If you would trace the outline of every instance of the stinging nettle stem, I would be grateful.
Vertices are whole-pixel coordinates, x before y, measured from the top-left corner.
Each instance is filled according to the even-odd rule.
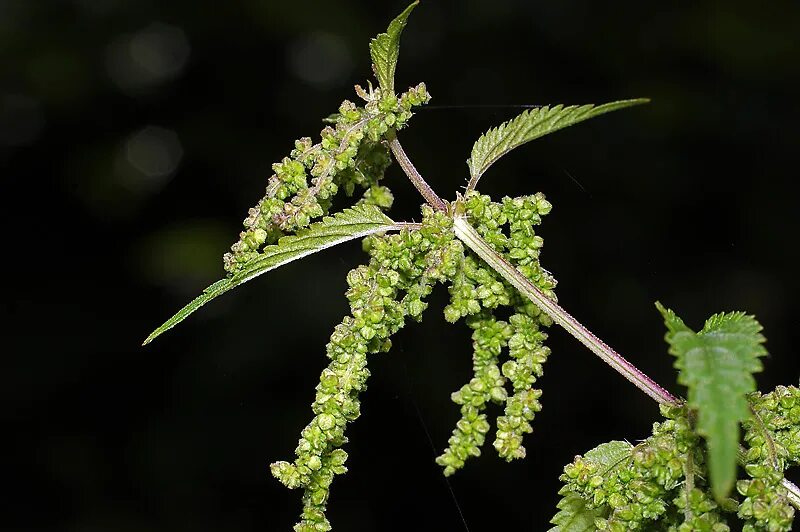
[[[682,404],[679,400],[605,343],[555,302],[546,297],[543,293],[491,247],[469,223],[463,215],[454,218],[454,231],[457,237],[524,295],[534,303],[556,322],[615,370],[637,387],[660,404],[675,406]],[[792,505],[800,510],[800,488],[784,477],[782,484],[788,493],[788,498]]]
[[[410,180],[424,198],[428,204],[438,211],[446,211],[446,204],[432,189],[417,170],[404,151],[400,143],[395,136],[388,142],[389,146],[396,159]]]
[[[534,303],[563,328],[624,377],[649,396],[662,405],[679,405],[680,401],[606,344],[556,303],[547,297],[515,268],[493,249],[489,245],[468,222],[464,216],[457,216],[454,221],[454,230],[457,237],[524,295]]]

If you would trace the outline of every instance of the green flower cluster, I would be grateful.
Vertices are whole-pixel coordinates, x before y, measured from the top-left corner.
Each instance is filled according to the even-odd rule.
[[[389,351],[391,344],[390,336],[403,326],[407,315],[418,319],[425,307],[424,297],[429,294],[434,284],[452,277],[463,256],[463,246],[453,236],[451,220],[445,215],[424,207],[422,223],[418,229],[404,230],[398,234],[369,237],[364,244],[371,257],[369,265],[357,267],[348,274],[348,296],[351,312],[335,330],[327,347],[330,364],[322,373],[313,405],[314,418],[302,431],[294,462],[277,462],[271,465],[272,474],[289,488],[304,487],[304,508],[301,520],[295,527],[296,532],[326,531],[331,529],[324,513],[333,476],[345,472],[346,452],[340,448],[348,441],[344,433],[346,425],[360,416],[359,393],[365,389],[368,376],[367,354]]]
[[[481,447],[490,428],[484,409],[489,401],[501,404],[507,400],[505,381],[498,366],[498,357],[513,333],[511,326],[505,321],[494,319],[489,313],[485,312],[477,316],[468,318],[467,323],[473,330],[473,367],[474,377],[458,391],[451,395],[452,401],[460,406],[461,416],[449,440],[449,445],[443,454],[436,459],[437,463],[444,467],[444,473],[447,477],[464,466],[465,460],[471,456],[479,456]]]
[[[377,185],[391,161],[388,149],[383,143],[383,139],[406,126],[413,113],[412,108],[429,102],[430,97],[424,84],[419,84],[399,96],[370,88],[369,93],[357,85],[355,92],[366,101],[364,108],[345,100],[332,120],[335,126],[326,126],[321,132],[321,141],[315,144],[307,137],[297,140],[290,156],[273,165],[273,174],[269,179],[265,195],[249,212],[238,240],[224,256],[224,267],[230,273],[234,273],[258,256],[262,247],[276,242],[280,237],[309,225],[312,220],[327,214],[334,196],[342,188],[347,195],[352,195],[357,187],[368,190],[363,200],[383,207],[391,206],[391,193],[385,188]]]
[[[490,402],[505,404],[504,414],[498,417],[494,446],[500,456],[508,460],[524,457],[523,435],[532,431],[530,423],[541,407],[538,400],[542,393],[532,386],[542,374],[542,366],[550,351],[542,345],[547,336],[539,329],[552,323],[536,306],[525,300],[493,270],[470,252],[463,259],[450,286],[450,303],[445,309],[445,318],[452,323],[464,317],[473,331],[473,378],[451,397],[460,406],[461,416],[448,442],[448,448],[437,459],[447,477],[462,468],[469,457],[478,456],[490,427],[484,412]],[[466,216],[484,239],[511,262],[549,297],[555,299],[554,289],[556,282],[538,263],[543,241],[532,227],[541,223],[541,217],[550,212],[551,207],[542,194],[517,198],[504,198],[501,203],[492,202],[490,197],[471,191],[462,201]],[[494,318],[492,312],[501,307],[510,307],[514,312],[507,322]],[[509,349],[510,359],[500,366],[499,357],[504,347]],[[506,389],[507,381],[511,381],[512,395]]]
[[[523,434],[532,432],[531,422],[537,412],[541,411],[541,405],[538,400],[541,396],[541,390],[533,388],[533,384],[542,376],[544,364],[551,350],[542,344],[548,336],[539,329],[543,323],[549,325],[549,319],[543,314],[532,316],[520,313],[512,315],[509,320],[513,333],[508,342],[510,360],[502,365],[502,374],[511,381],[514,393],[507,399],[504,414],[497,418],[497,431],[494,446],[500,456],[508,461],[526,456],[526,451],[522,444]],[[538,310],[534,307],[528,311]]]
[[[616,461],[612,467],[595,460],[596,450],[577,457],[573,463],[566,466],[561,479],[565,484],[560,492],[565,498],[553,522],[561,522],[574,517],[576,509],[592,519],[597,529],[616,531],[645,529],[656,529],[680,532],[698,531],[721,532],[730,530],[722,516],[737,514],[744,522],[742,530],[746,532],[764,531],[778,532],[791,530],[794,511],[782,483],[784,472],[789,466],[800,464],[800,388],[779,386],[774,391],[763,395],[757,392],[749,396],[753,416],[743,423],[747,448],[743,456],[744,468],[748,478],[737,482],[737,492],[745,498],[740,503],[731,498],[715,503],[705,479],[709,477],[704,461],[704,449],[699,438],[693,431],[684,409],[675,407],[661,407],[666,421],[654,424],[653,435]],[[574,501],[576,495],[583,499],[580,505]]]
[[[602,467],[587,457],[579,456],[565,468],[560,478],[565,484],[559,494],[566,495],[577,494],[585,501],[588,508],[600,510],[594,524],[598,530],[621,531],[652,528],[655,521],[667,518],[662,524],[672,521],[671,530],[704,530],[717,531],[728,530],[718,514],[718,506],[708,496],[706,487],[701,485],[702,455],[684,410],[673,407],[662,407],[662,413],[667,419],[663,422],[654,424],[651,436],[630,450],[628,454],[610,467]],[[669,512],[668,502],[672,500],[679,512]]]
[[[341,447],[346,443],[345,426],[360,415],[359,393],[365,389],[368,377],[367,355],[390,350],[392,335],[403,326],[408,316],[419,321],[428,304],[424,301],[436,283],[450,282],[451,303],[444,313],[452,322],[464,316],[473,331],[473,379],[452,397],[461,406],[462,416],[445,454],[437,459],[448,475],[464,465],[465,458],[478,455],[490,428],[484,410],[489,401],[505,405],[505,413],[499,417],[495,447],[506,460],[523,456],[522,435],[531,431],[530,422],[540,407],[538,400],[541,392],[533,388],[549,351],[541,344],[547,336],[539,329],[552,322],[470,252],[466,253],[462,243],[453,235],[451,215],[424,207],[422,223],[392,235],[374,235],[364,239],[364,248],[370,256],[369,264],[353,269],[347,276],[351,314],[336,328],[326,349],[330,364],[322,373],[313,405],[314,418],[302,431],[294,462],[277,462],[271,465],[272,474],[289,488],[304,488],[304,510],[296,532],[324,531],[331,529],[324,513],[333,476],[344,473],[347,454]],[[485,235],[490,235],[505,255],[550,296],[556,281],[537,264],[542,241],[531,229],[551,208],[541,195],[503,200],[502,204],[494,203],[487,197],[474,193],[466,198],[467,213]],[[508,321],[496,319],[491,312],[499,307],[510,307],[514,312]],[[373,186],[367,198],[378,202],[386,200],[382,189]],[[510,359],[499,366],[499,355],[508,346]],[[509,380],[513,391],[510,396],[505,386]]]
[[[719,505],[711,498],[707,490],[703,490],[697,487],[689,488],[688,483],[684,483],[678,494],[673,500],[672,515],[663,521],[664,528],[670,532],[726,532],[731,529],[722,518]],[[730,500],[725,510],[735,506],[735,502]]]
[[[772,532],[790,530],[794,515],[794,509],[788,500],[786,490],[781,483],[785,470],[791,465],[800,463],[800,389],[796,387],[778,386],[773,392],[762,395],[757,392],[749,396],[753,416],[743,424],[745,429],[745,441],[748,447],[745,457],[745,470],[750,479],[737,481],[737,491],[745,498],[739,506],[738,515],[745,520],[744,531],[766,530]]]

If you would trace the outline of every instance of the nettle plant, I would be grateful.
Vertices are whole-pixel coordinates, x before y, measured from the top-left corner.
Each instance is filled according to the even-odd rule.
[[[767,393],[756,392],[753,374],[761,370],[760,358],[766,354],[760,323],[742,311],[712,315],[700,331],[691,330],[675,313],[657,304],[667,326],[666,340],[688,398],[675,398],[599,339],[556,303],[555,278],[539,264],[543,241],[535,229],[552,208],[542,193],[495,201],[475,189],[481,177],[501,156],[529,141],[599,115],[646,102],[643,98],[596,105],[535,107],[483,134],[472,147],[466,189],[450,202],[442,200],[417,171],[400,144],[396,133],[407,127],[415,109],[431,100],[423,82],[398,95],[393,84],[400,37],[415,1],[369,44],[377,87],[354,88],[363,105],[344,100],[321,133],[320,142],[299,138],[289,156],[274,165],[264,196],[249,212],[238,240],[223,259],[227,277],[215,283],[146,338],[145,345],[214,298],[266,272],[344,242],[361,238],[370,260],[347,274],[350,313],[335,329],[326,348],[330,363],[321,374],[312,408],[314,416],[301,433],[294,460],[273,462],[270,472],[288,488],[303,488],[303,510],[296,532],[330,531],[325,511],[333,478],[346,472],[346,426],[360,416],[359,394],[367,388],[369,355],[390,351],[392,336],[410,319],[420,321],[427,307],[425,299],[437,283],[446,284],[451,298],[443,313],[448,322],[464,321],[472,331],[474,377],[451,396],[462,412],[445,450],[435,461],[451,476],[470,458],[479,456],[488,437],[499,456],[509,461],[526,457],[523,439],[541,406],[537,383],[550,352],[545,345],[547,328],[557,323],[661,406],[662,421],[654,423],[652,435],[635,445],[613,440],[584,453],[564,468],[562,498],[551,521],[557,531],[656,529],[722,531],[738,520],[745,530],[789,531],[800,500],[800,490],[784,478],[784,470],[800,461],[800,388],[782,385]],[[420,223],[396,222],[386,215],[394,200],[391,191],[380,183],[393,156],[425,200]],[[338,192],[361,197],[346,209],[331,213],[332,201]],[[503,405],[493,430],[485,412],[488,403]]]

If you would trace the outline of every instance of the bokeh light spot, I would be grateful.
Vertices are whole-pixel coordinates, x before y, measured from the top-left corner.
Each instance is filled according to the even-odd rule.
[[[345,42],[339,36],[321,32],[317,32],[304,35],[295,40],[288,48],[288,62],[293,73],[299,78],[312,85],[322,88],[327,88],[343,84],[351,73],[353,66],[353,60],[351,52]]]
[[[116,85],[126,93],[136,93],[154,88],[164,83],[175,79],[181,75],[190,55],[191,48],[183,29],[157,22],[133,34],[121,36],[109,45],[106,54],[106,66],[109,74]]]
[[[177,134],[171,130],[155,126],[148,126],[130,137],[125,144],[125,154],[127,162],[134,168],[139,171],[143,178],[138,182],[147,187],[153,182],[161,182],[174,173],[178,166],[183,155],[183,149]]]

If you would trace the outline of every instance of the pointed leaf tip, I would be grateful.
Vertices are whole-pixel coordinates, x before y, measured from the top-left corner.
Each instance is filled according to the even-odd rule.
[[[386,33],[381,33],[370,41],[370,52],[373,70],[381,88],[390,93],[394,94],[394,77],[399,54],[399,45],[400,37],[407,23],[407,19],[415,7],[419,4],[419,0],[412,3],[390,23]]]
[[[740,435],[740,423],[750,416],[747,395],[755,390],[754,373],[761,371],[762,367],[759,358],[765,355],[760,324],[751,316],[738,312],[716,314],[709,318],[701,331],[695,332],[670,310],[657,303],[668,330],[665,338],[670,346],[669,352],[676,357],[675,366],[679,371],[678,382],[688,387],[688,404],[697,414],[697,432],[705,438],[708,451],[708,464],[712,491],[717,501],[724,501],[735,484],[737,453]]]
[[[259,256],[248,263],[232,276],[219,280],[205,289],[202,294],[185,306],[148,336],[142,345],[147,345],[160,335],[178,324],[205,304],[228,291],[256,277],[293,261],[344,242],[379,232],[397,229],[398,225],[381,211],[378,207],[370,205],[359,205],[325,218],[294,235],[284,237],[275,245],[267,246]]]
[[[470,177],[466,191],[474,190],[479,179],[492,164],[511,150],[535,139],[597,116],[613,111],[647,103],[651,100],[646,98],[613,101],[602,105],[543,106],[526,110],[514,118],[484,133],[474,144],[470,158],[467,162],[470,172]]]

